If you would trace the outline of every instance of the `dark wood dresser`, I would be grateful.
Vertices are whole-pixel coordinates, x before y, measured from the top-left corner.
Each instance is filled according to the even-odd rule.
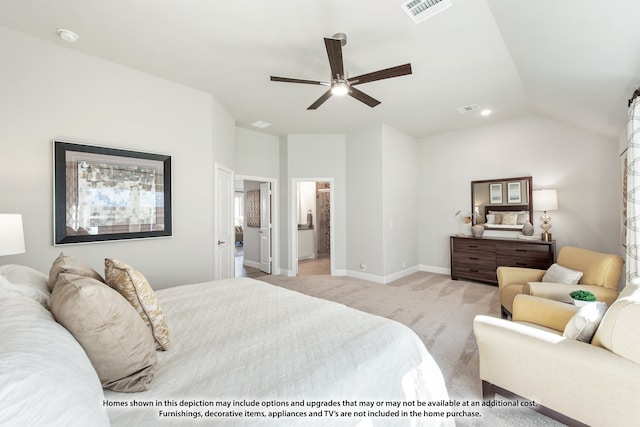
[[[496,270],[498,266],[504,266],[545,269],[555,262],[555,242],[546,242],[539,240],[529,240],[513,238],[502,238],[486,237],[478,238],[463,236],[451,236],[450,241],[451,263],[451,279],[456,280],[463,278],[497,284]]]

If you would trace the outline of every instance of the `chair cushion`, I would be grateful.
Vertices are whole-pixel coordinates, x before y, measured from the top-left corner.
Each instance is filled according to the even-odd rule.
[[[603,347],[621,356],[640,364],[640,320],[640,283],[632,283],[627,285],[618,298],[607,311],[593,339],[592,344]]]
[[[617,290],[623,266],[623,259],[618,255],[612,254],[600,253],[580,248],[565,246],[558,252],[557,263],[561,265],[578,271],[582,271],[583,275],[580,281],[581,284],[589,284],[603,286],[608,288]]]
[[[582,307],[569,321],[564,330],[563,336],[583,342],[591,342],[592,338],[601,322],[601,321],[607,310],[607,304],[603,302],[594,302]]]
[[[555,263],[551,265],[542,278],[542,282],[560,283],[569,284],[577,284],[583,275],[584,274],[580,271],[573,270]]]

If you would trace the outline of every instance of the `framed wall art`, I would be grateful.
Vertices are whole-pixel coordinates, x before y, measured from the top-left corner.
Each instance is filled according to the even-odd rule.
[[[508,203],[521,203],[521,186],[520,182],[510,182],[507,184],[508,194]]]
[[[111,148],[85,145],[70,142],[54,140],[54,245],[171,236],[172,232],[171,164],[171,156]]]
[[[493,204],[498,204],[502,203],[502,185],[501,183],[498,183],[494,184],[490,184],[490,203]]]

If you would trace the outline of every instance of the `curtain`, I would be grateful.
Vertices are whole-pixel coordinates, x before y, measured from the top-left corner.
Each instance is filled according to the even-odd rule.
[[[623,205],[626,205],[626,226],[625,230],[626,238],[626,276],[627,283],[633,279],[640,276],[640,157],[640,97],[634,97],[630,102],[628,121],[628,130],[626,172],[626,187],[623,183],[623,189],[626,199]]]

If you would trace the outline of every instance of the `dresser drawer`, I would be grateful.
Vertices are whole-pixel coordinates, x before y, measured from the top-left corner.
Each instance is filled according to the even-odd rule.
[[[525,244],[503,243],[496,244],[496,253],[499,255],[503,255],[543,259],[549,259],[549,246],[537,244]]]
[[[539,244],[525,244],[499,243],[496,249],[498,266],[505,266],[529,268],[546,269],[553,261],[553,254],[549,245]]]
[[[495,283],[497,279],[496,276],[496,269],[486,266],[478,265],[460,264],[456,264],[452,270],[452,277],[459,277],[478,280],[491,282]]]
[[[464,251],[465,252],[471,252],[496,253],[496,246],[495,242],[488,241],[484,240],[476,239],[460,238],[462,239],[453,239],[452,243],[454,252]]]
[[[466,250],[464,251],[458,251],[454,252],[453,257],[455,262],[476,264],[478,263],[491,264],[495,266],[496,259],[496,255],[494,252],[470,251]]]
[[[549,262],[548,255],[544,258],[532,258],[515,256],[503,255],[497,255],[497,266],[516,267],[542,269],[544,270],[548,268],[550,264]]]

